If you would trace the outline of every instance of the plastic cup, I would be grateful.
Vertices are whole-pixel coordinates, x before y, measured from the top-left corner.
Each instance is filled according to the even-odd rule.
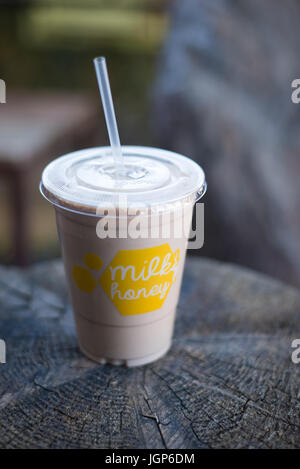
[[[42,195],[54,205],[65,270],[77,329],[79,345],[85,355],[98,362],[136,366],[154,361],[166,353],[171,344],[175,314],[180,290],[193,207],[205,190],[205,177],[202,169],[193,161],[179,154],[149,147],[123,146],[122,150],[124,157],[124,174],[116,176],[110,147],[93,148],[72,153],[56,159],[44,169],[40,186]]]

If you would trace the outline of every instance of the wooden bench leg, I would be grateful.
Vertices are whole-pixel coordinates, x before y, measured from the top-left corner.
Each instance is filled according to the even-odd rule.
[[[15,253],[14,263],[20,266],[28,266],[30,258],[29,247],[29,227],[30,223],[29,216],[30,200],[29,196],[30,184],[30,171],[20,169],[13,172],[11,184],[13,207],[13,237]]]

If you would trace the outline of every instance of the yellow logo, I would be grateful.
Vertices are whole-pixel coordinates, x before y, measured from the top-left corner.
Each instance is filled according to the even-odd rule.
[[[111,301],[122,315],[132,315],[143,314],[161,308],[168,294],[173,283],[175,282],[179,263],[179,248],[173,253],[168,243],[155,247],[132,250],[120,250],[103,272],[98,281]],[[87,293],[92,293],[96,287],[96,280],[89,270],[75,264],[72,273],[78,288]],[[94,254],[87,254],[84,259],[85,264],[92,270],[100,270],[102,266],[102,262],[98,256]]]
[[[79,289],[86,293],[92,293],[97,285],[96,281],[93,276],[89,270],[83,267],[76,265],[75,264],[72,270],[72,275],[74,280],[76,284]],[[103,264],[99,256],[95,254],[91,254],[87,253],[84,257],[84,262],[87,267],[92,270],[100,270]]]

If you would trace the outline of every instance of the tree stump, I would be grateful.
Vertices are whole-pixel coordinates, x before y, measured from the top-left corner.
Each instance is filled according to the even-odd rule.
[[[147,366],[131,369],[97,364],[85,358],[78,349],[70,305],[68,300],[62,263],[58,261],[42,263],[24,271],[13,268],[0,267],[0,338],[7,342],[7,364],[0,364],[0,448],[173,448],[300,448],[300,406],[299,399],[300,365],[293,364],[291,342],[299,336],[300,291],[261,275],[242,268],[205,259],[188,258],[177,315],[174,341],[170,352],[160,360]]]

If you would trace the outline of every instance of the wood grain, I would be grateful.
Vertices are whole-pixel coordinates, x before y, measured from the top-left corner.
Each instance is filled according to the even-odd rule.
[[[0,336],[7,343],[7,363],[0,365],[0,448],[277,448],[300,448],[300,403],[299,399],[300,367],[291,362],[291,341],[300,336],[299,327],[300,295],[299,291],[269,278],[235,266],[208,260],[191,258],[187,260],[172,349],[166,357],[148,366],[132,369],[96,364],[83,357],[78,349],[71,311],[68,300],[62,264],[58,261],[40,264],[26,271],[10,268],[0,267]]]

